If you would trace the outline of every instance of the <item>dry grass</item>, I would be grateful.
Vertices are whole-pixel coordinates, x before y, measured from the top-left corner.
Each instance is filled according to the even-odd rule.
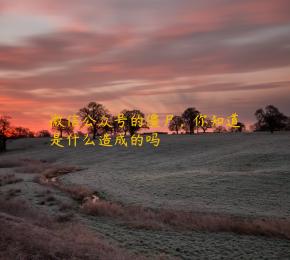
[[[48,164],[46,161],[40,160],[22,159],[18,160],[6,159],[2,159],[0,162],[0,168],[16,168],[15,171],[21,173],[38,173],[42,171],[46,168]]]
[[[91,190],[84,187],[80,185],[64,185],[60,183],[58,183],[54,185],[57,186],[58,189],[68,194],[74,199],[78,201],[82,201],[83,199],[91,194],[92,194]]]
[[[68,215],[61,218],[51,218],[43,215],[33,210],[21,201],[16,201],[12,202],[0,201],[0,255],[0,259],[121,259],[145,259],[134,255],[130,255],[123,250],[115,246],[110,245],[106,243],[100,238],[79,224],[67,222]]]
[[[56,221],[60,223],[65,222],[69,222],[73,220],[74,218],[74,214],[72,213],[63,213],[65,214],[60,214],[57,216],[56,217]]]
[[[21,173],[36,173],[41,174],[47,178],[57,177],[65,174],[81,170],[81,168],[73,166],[66,166],[66,167],[54,164],[49,163],[45,161],[31,160],[29,160],[25,159],[27,160],[23,160],[17,165],[22,167],[20,167],[16,168],[16,172]]]
[[[84,213],[97,216],[106,216],[116,218],[124,221],[130,226],[135,228],[150,229],[158,229],[191,230],[198,231],[221,232],[231,232],[243,235],[259,235],[290,239],[290,221],[286,219],[238,217],[229,215],[202,213],[194,213],[162,209],[158,210],[155,210],[138,206],[124,206],[120,204],[104,201],[98,201],[96,204],[89,201],[81,206]]]
[[[73,184],[69,185],[64,185],[59,181],[52,182],[51,179],[56,178],[69,173],[79,171],[81,170],[81,168],[72,166],[68,166],[64,167],[60,166],[51,166],[50,164],[49,168],[47,165],[45,168],[38,168],[37,172],[41,174],[40,175],[35,177],[34,181],[42,185],[47,185],[56,188],[61,191],[66,193],[71,197],[76,200],[81,201],[92,193],[90,190],[80,185]]]
[[[56,188],[61,191],[66,193],[72,198],[78,201],[82,201],[85,197],[89,196],[92,192],[88,189],[80,185],[73,184],[69,185],[65,185],[60,182],[59,181],[54,183],[49,181],[45,176],[40,176],[35,178],[35,181],[40,184],[45,185],[47,185]]]
[[[9,200],[21,194],[21,189],[9,189],[6,194],[5,198],[8,200]]]
[[[38,223],[38,225],[50,226],[52,223],[52,219],[46,217],[40,214],[35,210],[28,206],[26,202],[22,200],[12,200],[8,201],[1,199],[0,200],[0,211],[1,213],[5,213],[13,216],[16,217],[33,220],[34,223]]]
[[[82,204],[81,208],[84,213],[97,216],[105,216],[122,220],[128,225],[135,228],[154,229],[194,230],[198,231],[221,232],[231,232],[244,235],[260,235],[290,239],[290,220],[274,218],[253,218],[239,217],[228,215],[202,213],[195,213],[163,209],[155,210],[139,206],[127,206],[101,199],[95,203],[89,200]],[[59,181],[53,183],[48,181],[51,178],[66,174],[69,172],[80,170],[76,167],[66,167],[64,168],[50,168],[44,171],[37,181],[42,184],[50,185],[64,192],[77,201],[82,201],[93,194],[92,191],[82,186],[73,184],[69,185],[64,184]]]
[[[59,209],[59,210],[63,212],[64,211],[70,211],[75,209],[75,205],[74,205],[71,203],[60,202]]]
[[[30,172],[35,171],[39,173],[40,173],[40,175],[35,177],[34,181],[42,185],[46,185],[54,187],[64,192],[69,194],[73,199],[80,201],[84,199],[87,196],[91,194],[91,191],[86,188],[82,186],[73,184],[69,185],[64,185],[59,181],[52,182],[51,179],[59,177],[65,174],[82,170],[81,168],[72,166],[67,166],[65,167],[57,165],[44,165],[42,162],[41,164],[36,166],[36,168],[34,168],[33,164],[31,167],[31,165],[21,171],[26,170]]]
[[[18,178],[13,174],[7,174],[3,175],[0,175],[0,186],[1,186],[17,183],[23,181],[23,179],[19,178]]]
[[[12,168],[17,167],[21,165],[21,162],[13,160],[5,159],[6,160],[2,159],[0,162],[0,168]]]
[[[43,171],[42,174],[47,178],[51,178],[56,177],[73,172],[79,171],[83,169],[78,167],[72,166],[65,166],[67,167],[61,166],[54,166],[50,168]]]

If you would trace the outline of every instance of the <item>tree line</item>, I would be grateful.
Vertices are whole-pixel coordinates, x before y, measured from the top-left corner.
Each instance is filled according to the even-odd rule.
[[[169,130],[175,132],[177,135],[182,130],[189,134],[194,134],[195,131],[198,132],[200,128],[204,133],[209,129],[213,129],[213,132],[243,132],[246,128],[245,124],[241,122],[237,122],[235,125],[239,127],[232,127],[227,129],[223,126],[214,126],[212,120],[208,118],[204,118],[203,124],[196,124],[195,120],[197,116],[202,114],[198,110],[193,107],[186,109],[180,116],[176,115],[174,116],[169,125]],[[288,131],[290,130],[290,117],[287,116],[280,112],[278,108],[272,105],[269,105],[264,108],[266,109],[259,108],[261,109],[256,110],[255,115],[257,122],[249,128],[253,131],[269,131],[272,133],[275,131],[279,131],[283,130]]]
[[[124,120],[124,125],[121,127],[117,120],[117,116],[113,115],[101,104],[94,102],[90,102],[88,105],[80,109],[77,114],[82,120],[83,124],[81,126],[83,129],[86,125],[90,125],[87,129],[87,133],[91,135],[93,139],[105,133],[108,133],[114,135],[121,132],[132,135],[142,129],[149,129],[148,123],[146,122],[144,113],[137,109],[131,110],[124,110],[120,112],[126,120]],[[200,130],[204,133],[209,129],[213,129],[213,132],[241,132],[245,130],[245,125],[241,122],[237,122],[238,128],[233,128],[227,129],[222,126],[215,127],[209,118],[204,118],[203,124],[196,124],[196,117],[202,114],[194,107],[189,107],[180,115],[174,115],[168,126],[168,129],[178,135],[182,131],[188,134],[193,134]],[[256,110],[255,114],[257,121],[251,128],[252,131],[269,131],[271,132],[284,130],[289,131],[290,129],[290,117],[287,116],[280,112],[278,108],[272,105],[267,105],[264,110],[261,108]],[[35,133],[28,129],[20,126],[18,127],[12,127],[9,116],[0,116],[0,152],[6,151],[6,143],[7,139],[11,139],[33,137],[50,137],[51,135],[50,130],[42,130]],[[58,131],[61,138],[64,133],[68,135],[73,133],[74,129],[68,118],[61,118],[61,124],[57,126],[53,126],[51,130],[54,131]],[[135,116],[139,116],[143,118],[142,124],[132,125],[132,118]],[[107,117],[109,124],[113,127],[103,126],[100,124],[103,117]],[[82,131],[77,133],[83,135]],[[83,120],[87,120],[86,124]]]
[[[76,115],[79,116],[82,122],[81,127],[82,128],[86,127],[87,133],[91,134],[93,139],[106,133],[112,134],[116,134],[122,132],[126,135],[128,134],[132,135],[141,129],[149,129],[148,123],[146,122],[144,113],[137,109],[131,110],[125,110],[121,111],[120,115],[125,119],[122,126],[118,123],[118,117],[109,113],[109,111],[101,104],[94,102],[90,102],[88,105],[80,109]],[[52,126],[52,131],[58,131],[61,138],[64,133],[68,135],[74,132],[74,127],[71,119],[67,118],[61,118],[60,124]],[[142,122],[135,125],[132,124],[133,117],[137,117],[143,118]],[[107,125],[102,125],[103,118],[107,118]],[[79,131],[80,136],[84,134]]]

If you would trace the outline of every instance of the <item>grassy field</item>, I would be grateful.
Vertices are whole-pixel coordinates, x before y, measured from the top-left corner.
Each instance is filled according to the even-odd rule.
[[[141,147],[90,147],[80,144],[75,148],[58,148],[50,146],[50,139],[29,139],[15,140],[8,143],[9,152],[0,156],[1,197],[4,207],[0,206],[1,212],[23,219],[21,223],[32,222],[26,217],[7,211],[7,202],[17,208],[15,201],[26,201],[30,209],[53,219],[55,223],[82,225],[83,232],[92,232],[92,237],[101,237],[100,241],[111,247],[125,259],[140,257],[158,258],[209,259],[290,259],[290,232],[289,228],[290,210],[290,133],[276,133],[272,135],[268,133],[236,134],[209,134],[193,136],[185,135],[161,135],[160,147],[155,148],[148,144]],[[100,253],[100,257],[106,259],[106,250]],[[92,195],[98,196],[98,202],[93,201]],[[92,260],[97,252],[92,252],[92,256]],[[78,260],[80,255],[74,254]],[[51,228],[46,227],[49,233]]]

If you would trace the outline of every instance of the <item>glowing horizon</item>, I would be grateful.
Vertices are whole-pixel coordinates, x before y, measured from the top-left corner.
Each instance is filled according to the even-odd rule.
[[[249,1],[194,1],[184,0],[176,1],[166,0],[148,1],[118,0],[96,1],[89,0],[81,1],[16,1],[0,0],[0,22],[1,26],[0,49],[0,114],[11,116],[13,125],[27,127],[34,131],[49,128],[50,116],[55,113],[65,115],[73,114],[92,101],[103,104],[113,115],[125,109],[139,109],[145,113],[175,114],[179,115],[188,107],[194,107],[204,114],[227,116],[234,112],[238,113],[240,121],[248,125],[255,122],[254,111],[269,104],[277,106],[285,115],[290,115],[290,12],[290,2],[285,0]]]

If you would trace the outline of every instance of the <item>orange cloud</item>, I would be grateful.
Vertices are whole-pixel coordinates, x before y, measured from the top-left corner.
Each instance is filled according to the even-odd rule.
[[[52,29],[39,32],[36,23],[20,38],[9,43],[0,42],[0,93],[1,113],[12,115],[15,124],[22,124],[35,130],[47,127],[50,113],[72,114],[90,101],[103,102],[114,114],[125,108],[140,108],[146,112],[179,113],[188,106],[194,106],[208,113],[213,111],[223,113],[236,108],[244,117],[244,121],[253,121],[253,111],[265,102],[274,103],[290,115],[289,98],[285,93],[288,89],[289,75],[285,72],[290,66],[289,52],[290,40],[290,28],[289,1],[284,0],[248,1],[208,1],[169,1],[165,0],[145,1],[124,0],[121,7],[118,0],[98,1],[87,0],[81,1],[33,1],[29,0],[24,2],[1,1],[0,10],[9,21],[11,12],[26,20],[30,17],[42,17],[51,24],[56,23]],[[18,28],[10,27],[9,33],[22,35]]]

